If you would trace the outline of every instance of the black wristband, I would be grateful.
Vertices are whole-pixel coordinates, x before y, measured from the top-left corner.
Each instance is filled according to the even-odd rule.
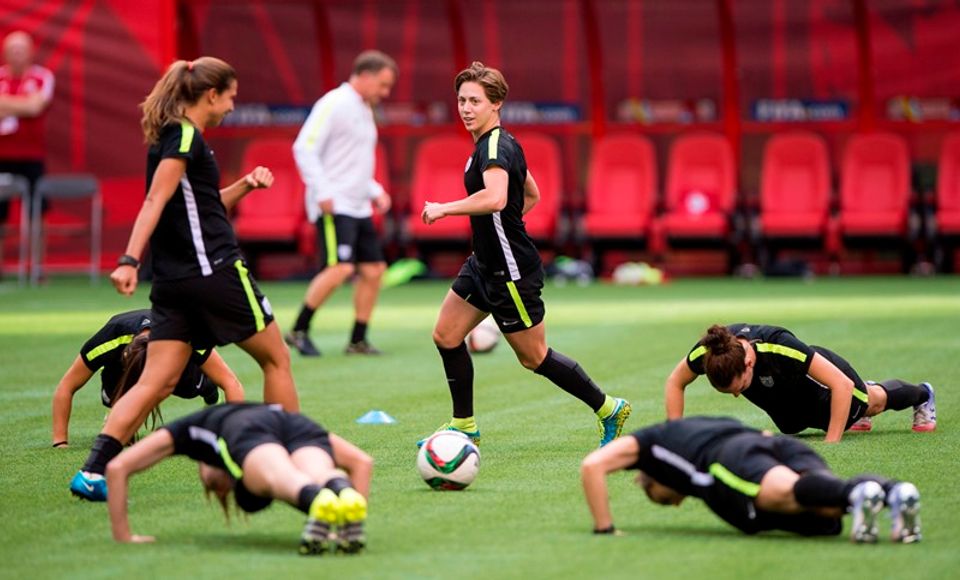
[[[612,523],[609,527],[600,529],[594,529],[592,534],[599,535],[609,535],[614,534],[616,530],[615,526]]]
[[[117,262],[117,266],[131,266],[135,268],[140,268],[140,261],[136,258],[127,254],[125,254],[120,256]]]
[[[54,448],[57,448],[68,444],[68,442],[67,440],[63,440],[55,443],[51,446]]]

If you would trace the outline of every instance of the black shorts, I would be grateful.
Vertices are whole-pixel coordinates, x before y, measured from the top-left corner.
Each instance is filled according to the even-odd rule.
[[[339,263],[371,263],[385,261],[380,241],[371,218],[355,218],[343,215],[322,215],[316,223],[320,265],[321,269]]]
[[[223,426],[225,450],[232,462],[242,469],[244,460],[253,449],[261,445],[272,443],[281,445],[291,453],[303,447],[319,447],[333,458],[333,453],[328,432],[322,427],[306,417],[298,414],[278,413],[264,406],[263,411],[254,414],[244,413],[226,419]],[[270,505],[272,498],[257,496],[245,488],[242,477],[236,479],[234,488],[235,498],[239,507],[249,513],[259,511]]]
[[[199,367],[193,363],[188,363],[181,376],[172,394],[174,396],[185,399],[190,399],[205,395],[211,391],[218,388],[207,376],[203,374]]]
[[[209,276],[154,282],[150,297],[152,304],[152,323],[150,340],[177,340],[190,343],[195,349],[204,349],[242,341],[262,330],[275,319],[269,302],[260,291],[243,261],[237,259],[233,264],[219,269]]]
[[[829,469],[824,460],[809,447],[800,441],[789,437],[774,437],[751,433],[745,433],[734,437],[724,444],[716,460],[710,467],[710,472],[714,477],[714,482],[706,493],[704,499],[710,509],[727,522],[743,532],[751,534],[766,530],[781,530],[804,535],[834,535],[840,532],[840,518],[826,518],[808,513],[798,514],[783,514],[758,511],[754,504],[762,477],[774,467],[783,465],[800,474]]]
[[[482,274],[477,265],[475,256],[471,255],[463,265],[451,288],[460,297],[479,310],[491,313],[502,332],[506,334],[531,328],[542,322],[545,314],[545,307],[540,294],[544,284],[544,271],[539,267],[535,272],[528,274],[515,281],[495,282],[488,281]]]

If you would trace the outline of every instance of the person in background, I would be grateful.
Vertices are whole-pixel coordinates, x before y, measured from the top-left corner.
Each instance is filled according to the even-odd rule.
[[[34,44],[30,35],[22,31],[13,31],[4,38],[2,49],[4,63],[0,68],[0,172],[21,175],[29,181],[32,196],[35,185],[45,171],[46,146],[45,141],[45,123],[46,113],[53,99],[55,82],[53,73],[48,69],[34,63]],[[4,222],[8,214],[8,202],[4,201],[0,203],[0,222]]]
[[[381,245],[371,217],[373,209],[382,214],[390,210],[391,197],[374,178],[377,140],[377,131],[372,108],[389,95],[398,75],[398,69],[394,60],[382,52],[370,50],[356,57],[350,78],[316,102],[293,146],[294,156],[306,188],[305,199],[308,219],[316,225],[321,270],[310,282],[300,311],[292,330],[285,335],[286,342],[304,356],[320,356],[320,352],[309,336],[311,322],[316,312],[338,287],[358,273],[354,295],[355,320],[350,338],[345,350],[346,354],[376,355],[381,353],[367,340],[367,331],[377,299],[386,264]]]

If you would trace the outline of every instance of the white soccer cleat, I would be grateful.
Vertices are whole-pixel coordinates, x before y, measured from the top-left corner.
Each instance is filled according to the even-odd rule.
[[[888,495],[888,502],[892,521],[891,538],[894,542],[903,543],[915,543],[921,540],[921,533],[919,512],[920,508],[920,495],[915,485],[908,482],[902,482],[895,485]]]
[[[912,430],[916,432],[929,432],[935,430],[937,422],[935,397],[934,390],[931,384],[927,382],[924,382],[919,385],[929,392],[929,397],[927,401],[914,407],[914,413]]]
[[[880,484],[874,481],[865,481],[855,486],[850,495],[850,510],[853,515],[853,522],[851,530],[851,541],[855,543],[876,543],[878,538],[877,517],[884,505],[885,494]]]

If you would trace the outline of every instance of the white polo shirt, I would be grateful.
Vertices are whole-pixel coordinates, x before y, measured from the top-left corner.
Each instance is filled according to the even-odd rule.
[[[293,153],[306,189],[305,201],[308,218],[314,223],[321,214],[320,201],[333,199],[334,214],[362,218],[372,216],[371,201],[385,191],[374,179],[377,130],[371,108],[349,83],[345,82],[337,88],[327,93],[314,105],[293,146]]]

